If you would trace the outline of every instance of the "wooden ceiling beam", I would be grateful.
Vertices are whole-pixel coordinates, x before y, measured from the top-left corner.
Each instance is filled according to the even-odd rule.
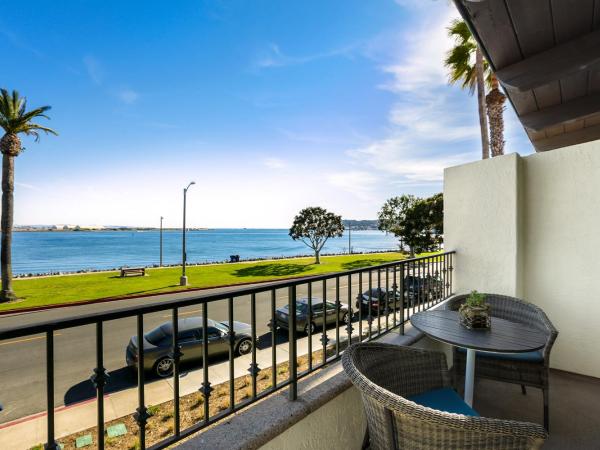
[[[512,87],[522,91],[527,91],[560,79],[583,70],[587,70],[591,67],[600,63],[600,29],[527,58],[519,62],[507,66],[496,71],[496,75],[503,85]]]
[[[592,141],[600,139],[600,125],[590,126],[579,130],[557,135],[552,137],[538,140],[532,142],[537,152],[542,152]]]
[[[529,113],[521,115],[520,119],[523,125],[530,130],[537,131],[541,131],[549,127],[563,124],[583,119],[600,112],[600,94],[595,94],[577,98],[568,102],[549,107]]]

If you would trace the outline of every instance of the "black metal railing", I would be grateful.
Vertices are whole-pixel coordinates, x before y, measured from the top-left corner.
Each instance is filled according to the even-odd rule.
[[[104,397],[108,379],[104,363],[104,326],[106,322],[127,318],[136,318],[138,408],[133,413],[138,426],[139,448],[162,449],[277,390],[289,388],[289,400],[296,400],[298,379],[336,360],[350,343],[374,339],[392,330],[404,334],[404,326],[414,312],[430,308],[452,294],[453,251],[438,254],[341,272],[259,285],[177,300],[166,301],[0,330],[0,341],[46,333],[47,450],[60,448],[55,438],[54,419],[54,336],[56,331],[95,324],[96,359],[91,378],[97,393],[97,448],[103,450],[105,422]],[[145,366],[144,319],[148,314],[170,310],[172,333],[169,357],[172,362],[173,396],[173,426],[171,435],[157,442],[146,443],[146,425],[150,416],[145,395],[146,370]],[[202,418],[183,430],[180,406],[180,374],[183,352],[179,340],[180,311],[184,308],[201,305],[201,349],[202,371],[198,389],[202,396]],[[211,414],[211,396],[215,390],[210,380],[209,348],[208,321],[215,302],[225,302],[227,313],[223,322],[229,331],[222,336],[228,347],[228,381],[228,408]],[[235,321],[242,319],[239,308],[244,310],[250,323],[251,347],[248,372],[251,379],[249,396],[236,402],[235,369],[237,363]],[[268,311],[270,329],[260,336],[257,305]],[[306,369],[299,373],[298,345],[306,339]],[[271,378],[271,385],[260,390],[256,380],[261,372]],[[277,361],[277,346],[287,346],[289,356],[287,361]],[[267,353],[267,362],[271,367],[259,368],[258,352]],[[287,364],[288,376],[278,381],[279,366]],[[282,336],[277,326],[287,328],[287,342],[279,342]],[[322,344],[313,349],[313,337]],[[249,301],[251,308],[241,308],[243,303]],[[335,315],[328,325],[327,314]],[[265,348],[256,349],[260,340]],[[342,298],[347,298],[347,305],[342,304]],[[264,301],[258,305],[261,293]]]

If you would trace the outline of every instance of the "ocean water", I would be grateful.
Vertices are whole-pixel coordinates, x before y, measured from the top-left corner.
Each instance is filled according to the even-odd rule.
[[[160,256],[159,231],[106,231],[84,232],[16,232],[13,236],[13,270],[14,274],[34,273],[67,272],[95,269],[110,269],[122,266],[147,266],[158,264]],[[216,229],[186,232],[187,263],[228,261],[230,255],[237,254],[243,259],[291,256],[310,254],[311,250],[301,242],[291,240],[286,229]],[[354,252],[368,252],[398,249],[397,239],[380,231],[370,230],[366,231],[352,231],[352,248]],[[163,236],[163,264],[181,264],[181,231],[164,231]],[[329,239],[321,253],[348,253],[348,235],[346,230],[344,237]]]

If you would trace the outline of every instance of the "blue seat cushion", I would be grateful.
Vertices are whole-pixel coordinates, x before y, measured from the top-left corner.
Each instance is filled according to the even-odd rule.
[[[492,353],[488,352],[476,351],[476,357],[490,358],[502,360],[518,361],[531,362],[544,362],[543,351],[541,350],[537,350],[535,351],[520,353]],[[459,347],[458,346],[457,351],[462,353],[466,353],[466,349]]]
[[[442,411],[470,416],[479,416],[479,414],[464,402],[462,398],[451,388],[442,388],[424,392],[407,398],[420,405],[441,411]]]

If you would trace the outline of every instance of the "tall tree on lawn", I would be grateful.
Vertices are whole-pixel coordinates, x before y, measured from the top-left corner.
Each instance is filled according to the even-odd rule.
[[[463,88],[468,88],[472,95],[477,88],[478,107],[482,146],[482,158],[487,159],[490,155],[490,139],[491,141],[491,156],[498,156],[504,154],[504,129],[503,114],[506,97],[499,91],[499,84],[488,63],[484,59],[478,45],[465,22],[461,20],[454,20],[448,28],[448,35],[455,40],[455,45],[448,53],[444,63],[449,72],[449,80],[451,84],[461,82]],[[486,97],[486,83],[490,90]],[[488,116],[489,118],[489,135],[488,132]]]
[[[35,141],[39,141],[39,132],[58,134],[53,130],[31,121],[40,117],[50,119],[45,114],[51,106],[45,106],[27,111],[25,98],[20,96],[16,90],[10,93],[5,89],[0,89],[0,127],[5,133],[0,140],[0,150],[2,154],[2,201],[0,265],[1,273],[1,281],[0,302],[14,300],[16,296],[12,287],[12,273],[11,254],[14,202],[13,194],[14,190],[14,167],[15,157],[19,155],[23,149],[19,135],[22,134],[34,137]]]

